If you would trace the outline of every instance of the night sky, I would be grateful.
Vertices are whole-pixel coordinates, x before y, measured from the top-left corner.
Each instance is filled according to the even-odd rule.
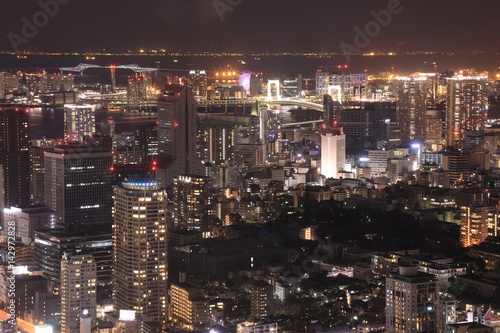
[[[385,9],[390,0],[144,0],[140,1],[124,0],[69,0],[69,4],[61,5],[58,13],[49,19],[47,24],[39,29],[37,34],[19,47],[32,50],[95,51],[104,49],[118,52],[130,49],[149,48],[220,51],[269,50],[315,50],[338,51],[340,42],[353,43],[355,26],[364,27],[372,18],[369,11]],[[471,50],[478,49],[499,51],[500,0],[400,0],[404,11],[393,16],[390,24],[371,40],[369,48],[384,50]],[[23,16],[31,21],[35,13],[41,9],[37,1],[5,1],[0,20],[1,30],[0,49],[12,50],[8,37],[9,31],[22,36]],[[222,21],[213,6],[215,1],[241,3],[223,14]]]

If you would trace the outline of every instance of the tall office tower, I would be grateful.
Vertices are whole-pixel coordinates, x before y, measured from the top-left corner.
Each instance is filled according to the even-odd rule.
[[[263,319],[269,316],[271,313],[270,305],[273,299],[273,286],[269,284],[262,281],[255,281],[250,288],[251,313],[251,317],[255,319]]]
[[[333,128],[321,134],[321,168],[320,173],[329,178],[338,178],[338,172],[344,169],[345,165],[345,157],[346,137],[343,132],[342,128],[338,129]]]
[[[4,192],[4,198],[3,207],[27,207],[29,204],[29,151],[28,128],[28,115],[26,110],[14,108],[2,108],[0,111],[0,163],[3,167],[3,188],[0,190]]]
[[[472,166],[470,157],[470,153],[456,152],[450,152],[443,155],[443,169],[449,171],[450,179],[450,183],[453,184],[462,178],[466,177],[470,174],[472,170]]]
[[[487,99],[486,82],[486,77],[460,77],[449,78],[447,82],[447,145],[456,147],[460,149],[465,149],[465,138],[469,132],[478,132],[483,133],[485,124]]]
[[[316,93],[321,94],[328,93],[329,86],[340,86],[342,91],[342,95],[348,97],[363,97],[366,92],[366,88],[367,74],[357,74],[345,73],[340,70],[334,70],[330,71],[326,68],[317,70],[316,75]]]
[[[427,105],[431,88],[430,83],[427,78],[399,77],[396,83],[397,104],[397,111],[398,121],[400,128],[401,142],[407,144],[413,141],[423,142],[426,138],[426,117]]]
[[[96,296],[96,263],[92,255],[76,255],[64,254],[61,263],[61,333],[74,333],[80,331],[80,317],[83,315],[88,315],[95,320],[97,303]]]
[[[66,141],[82,141],[85,136],[89,136],[95,133],[95,105],[84,105],[66,104],[64,107],[64,117],[65,129],[64,136]]]
[[[148,97],[148,90],[151,85],[147,77],[143,75],[138,75],[134,76],[128,77],[127,92],[127,98],[135,101],[142,100],[146,100]]]
[[[127,181],[115,187],[114,257],[114,277],[115,297],[114,301],[116,310],[135,310],[137,314],[141,314],[145,321],[152,321],[165,322],[167,314],[168,276],[167,245],[167,194],[158,181],[145,180]]]
[[[63,140],[61,139],[50,140],[44,139],[39,140],[32,140],[29,150],[30,156],[30,203],[37,205],[45,203],[45,177],[44,156],[45,152],[53,150],[57,144],[61,144]]]
[[[201,160],[219,165],[227,164],[234,160],[235,138],[235,131],[232,127],[210,126],[200,128],[200,147],[199,151]]]
[[[158,179],[166,186],[171,186],[175,177],[183,174],[204,175],[205,169],[198,157],[197,152],[197,124],[196,103],[193,96],[193,92],[185,86],[168,85],[165,89],[165,93],[158,101],[158,158],[159,162]]]
[[[171,304],[173,316],[189,329],[192,330],[199,329],[204,330],[210,323],[210,302],[206,297],[203,289],[197,288],[186,283],[178,283],[176,284],[172,283],[171,288]]]
[[[112,236],[111,231],[96,227],[92,230],[92,234],[81,234],[76,231],[62,228],[40,229],[35,229],[34,234],[34,241],[35,245],[34,254],[36,266],[42,273],[43,277],[55,284],[59,284],[61,281],[60,277],[61,259],[64,253],[71,254],[79,254],[92,255],[96,263],[97,271],[97,283],[100,285],[109,285],[112,281],[112,269],[113,253]]]
[[[45,167],[45,204],[58,213],[60,221],[74,227],[106,226],[111,228],[112,222],[112,193],[110,169],[112,165],[112,155],[110,151],[100,148],[87,147],[75,144],[54,148],[54,152],[46,152],[44,161]]]
[[[206,99],[207,95],[207,75],[205,70],[191,70],[188,75],[188,79],[187,83],[189,88],[193,91],[194,97],[197,99]]]
[[[489,226],[493,226],[497,224],[492,222],[497,218],[495,211],[495,207],[479,203],[460,207],[460,242],[463,247],[467,247],[479,244],[487,238],[489,234]],[[492,229],[496,229],[494,226]]]
[[[340,112],[340,118],[339,125],[343,128],[346,135],[346,156],[366,157],[369,150],[374,150],[385,146],[388,138],[389,126],[389,109],[393,109],[393,103],[385,103],[377,102],[375,103],[349,103],[349,107],[344,108]]]
[[[391,274],[386,277],[386,331],[393,333],[410,333],[417,332],[436,333],[436,316],[437,312],[436,307],[438,302],[439,292],[439,283],[434,276],[426,273],[418,272],[418,266],[413,267],[399,267],[399,274]]]
[[[205,238],[211,237],[213,226],[211,222],[214,214],[214,207],[215,203],[213,189],[213,184],[211,179],[205,176],[187,175],[181,175],[174,179],[174,199],[173,226],[177,229],[198,231],[202,232]]]
[[[158,156],[158,140],[157,125],[156,124],[152,125],[141,125],[136,128],[136,136],[138,139],[139,150],[141,151],[142,155],[142,159],[145,161],[150,161]]]

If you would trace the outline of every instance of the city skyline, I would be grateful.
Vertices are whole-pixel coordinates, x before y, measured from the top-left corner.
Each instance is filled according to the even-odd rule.
[[[0,333],[500,333],[500,49],[496,44],[498,1],[409,0],[190,0],[104,1],[39,0],[28,3],[10,3],[2,19],[5,39],[0,38]]]

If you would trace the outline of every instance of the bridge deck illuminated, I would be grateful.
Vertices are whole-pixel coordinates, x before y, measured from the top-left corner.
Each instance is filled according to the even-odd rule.
[[[84,71],[88,69],[96,68],[105,69],[128,69],[132,70],[137,73],[149,72],[153,72],[158,70],[158,68],[153,68],[141,67],[137,64],[131,64],[115,66],[114,65],[108,66],[103,66],[94,64],[90,64],[80,63],[80,64],[74,67],[66,67],[58,68],[62,71],[74,72],[78,72],[82,73]]]
[[[261,106],[268,105],[293,106],[297,106],[319,111],[324,111],[324,108],[322,104],[307,101],[299,100],[237,100],[204,100],[198,102],[198,105],[202,107],[209,106],[215,106],[219,105],[223,106],[230,105],[253,105],[257,103]]]

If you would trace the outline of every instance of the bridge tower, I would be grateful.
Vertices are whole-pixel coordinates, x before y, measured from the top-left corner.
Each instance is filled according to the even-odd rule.
[[[338,101],[340,103],[342,103],[342,87],[339,85],[329,85],[327,89],[327,94],[331,96],[334,100],[336,96],[336,101]],[[335,94],[332,93],[335,92]]]
[[[111,73],[111,87],[112,93],[116,92],[116,67],[115,65],[111,65],[110,67]]]
[[[272,92],[273,86],[275,87],[276,95],[275,99],[278,100],[282,99],[281,98],[280,85],[280,80],[268,80],[268,95],[267,99],[269,100],[271,100],[273,99],[272,94],[273,96],[273,90]]]

